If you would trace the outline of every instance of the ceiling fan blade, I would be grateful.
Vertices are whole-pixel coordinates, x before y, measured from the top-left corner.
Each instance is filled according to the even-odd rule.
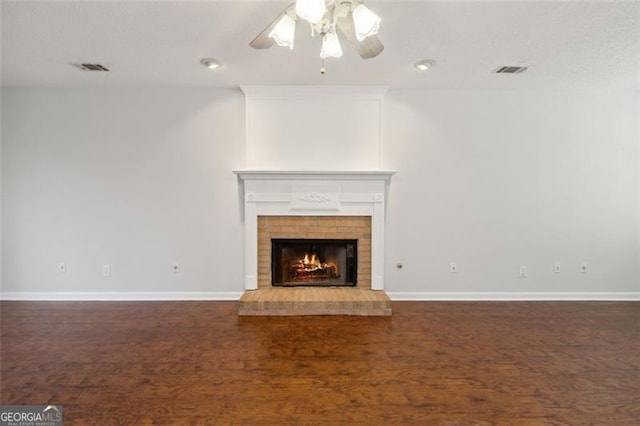
[[[273,29],[284,15],[288,14],[290,17],[293,10],[295,17],[295,3],[292,3],[280,14],[260,33],[248,44],[255,49],[266,49],[271,47],[276,42],[269,35]]]
[[[363,41],[358,41],[356,35],[352,14],[350,11],[347,16],[343,18],[338,18],[337,24],[342,33],[352,42],[362,59],[369,59],[378,56],[385,48],[376,35],[366,37]]]
[[[384,50],[384,46],[377,36],[373,35],[368,37],[361,41],[356,40],[355,45],[356,49],[361,57],[364,59],[368,59],[373,58],[379,55]]]
[[[259,34],[248,44],[255,49],[266,49],[271,47],[275,43],[274,39],[270,38],[269,35],[277,23],[281,18],[285,14],[282,13],[273,21]]]

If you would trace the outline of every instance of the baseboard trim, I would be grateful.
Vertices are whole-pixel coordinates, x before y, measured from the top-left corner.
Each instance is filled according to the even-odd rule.
[[[387,291],[387,295],[394,301],[640,301],[640,292],[547,292],[434,292],[391,292]]]
[[[554,293],[534,292],[392,292],[386,292],[390,299],[394,301],[640,301],[640,292],[560,292]],[[5,301],[207,301],[238,301],[244,292],[1,292],[0,300]]]
[[[208,301],[238,301],[244,292],[2,292],[0,295],[0,300],[5,301]]]

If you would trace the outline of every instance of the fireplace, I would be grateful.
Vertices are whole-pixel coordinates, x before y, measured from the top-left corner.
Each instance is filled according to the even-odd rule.
[[[353,240],[356,253],[353,257],[356,271],[348,277],[340,271],[342,286],[351,286],[356,290],[384,290],[384,229],[385,195],[393,171],[272,171],[245,170],[236,171],[244,193],[245,241],[245,290],[262,290],[273,289],[274,266],[272,240],[298,240],[302,239]],[[326,278],[329,274],[326,269],[318,274],[324,275],[321,283],[317,283],[307,277],[307,284],[330,286],[326,281],[338,278]],[[299,282],[285,276],[277,290],[283,290],[283,285],[297,287]]]
[[[238,315],[350,315],[391,316],[391,301],[384,291],[384,230],[385,196],[392,171],[267,171],[236,171],[244,196],[245,240],[245,292],[239,300]]]
[[[356,286],[357,280],[357,240],[348,239],[344,240],[330,239],[272,239],[272,286]]]

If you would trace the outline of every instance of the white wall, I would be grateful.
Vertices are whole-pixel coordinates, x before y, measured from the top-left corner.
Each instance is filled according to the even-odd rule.
[[[2,273],[3,292],[180,292],[207,292],[193,297],[218,297],[220,293],[241,291],[243,274],[240,210],[237,181],[230,169],[244,166],[244,97],[236,90],[4,89],[3,94],[3,242],[4,253]],[[102,264],[111,264],[112,277],[102,278]],[[182,273],[172,274],[171,269],[174,259],[181,263]],[[59,261],[66,262],[68,273],[57,273]]]
[[[392,180],[388,202],[386,244],[387,256],[385,289],[397,298],[464,297],[527,297],[526,293],[584,296],[594,292],[601,296],[637,297],[640,288],[638,276],[638,139],[638,97],[634,94],[582,94],[543,92],[427,91],[391,90],[385,100],[382,167],[399,171]],[[239,90],[123,89],[4,89],[2,95],[2,291],[6,297],[29,291],[28,297],[56,298],[62,291],[79,298],[83,292],[128,292],[130,298],[161,297],[235,297],[243,288],[241,199],[238,184],[231,170],[245,167],[244,97]],[[102,278],[103,263],[112,264],[112,278]],[[174,260],[181,262],[182,272],[174,275],[169,271]],[[457,261],[459,274],[448,274],[450,261]],[[528,278],[517,277],[521,264],[528,266]],[[553,262],[562,261],[563,273],[553,274]],[[587,274],[577,272],[580,261],[589,262]],[[58,261],[67,263],[67,274],[57,273]]]
[[[383,86],[243,86],[242,89],[246,96],[247,148],[247,167],[256,170],[371,170],[380,168],[381,121],[384,96],[389,87]]]
[[[635,94],[586,94],[545,92],[457,91],[392,91],[386,98],[383,166],[399,171],[392,181],[387,220],[387,288],[398,297],[417,297],[421,295],[399,293],[429,293],[429,297],[439,297],[438,293],[469,292],[470,297],[484,297],[473,292],[495,292],[491,297],[503,297],[500,292],[569,292],[586,293],[639,292],[638,276],[638,103]],[[527,265],[528,278],[519,278],[519,265]],[[578,272],[581,260],[588,262],[588,273]],[[451,261],[457,262],[459,272],[451,275],[449,267]],[[555,261],[561,262],[562,271],[559,275],[552,271]],[[405,264],[403,269],[395,269],[397,261]]]

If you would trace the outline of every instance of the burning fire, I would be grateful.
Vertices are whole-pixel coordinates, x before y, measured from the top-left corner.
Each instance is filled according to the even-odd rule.
[[[311,254],[305,253],[304,258],[300,260],[301,264],[301,266],[305,269],[316,269],[322,267],[323,267],[323,263],[321,262],[316,254]]]
[[[324,279],[331,278],[336,278],[340,276],[337,265],[334,263],[329,263],[321,262],[317,254],[313,254],[305,253],[303,257],[291,265],[295,272],[296,277],[299,279],[315,279],[320,278]]]

